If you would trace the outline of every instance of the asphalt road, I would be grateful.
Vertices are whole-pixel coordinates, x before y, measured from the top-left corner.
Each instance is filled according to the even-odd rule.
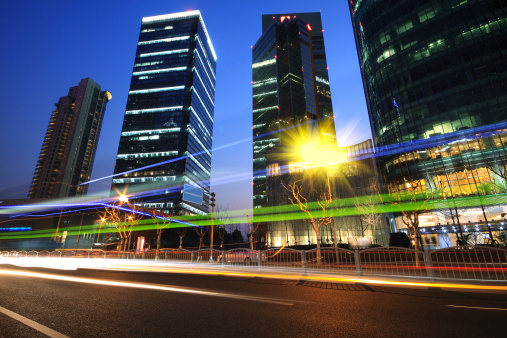
[[[39,325],[39,330],[49,329],[56,332],[45,331],[51,336],[65,335],[71,337],[264,337],[355,337],[364,336],[401,337],[500,337],[505,335],[505,321],[507,317],[507,294],[461,292],[352,284],[346,284],[207,275],[117,272],[88,270],[66,271],[17,267],[0,264],[0,270],[41,273],[47,275],[89,279],[130,283],[129,286],[104,285],[36,277],[0,274],[0,337],[47,337],[42,333],[25,324],[29,320]],[[13,313],[22,318],[12,319]]]

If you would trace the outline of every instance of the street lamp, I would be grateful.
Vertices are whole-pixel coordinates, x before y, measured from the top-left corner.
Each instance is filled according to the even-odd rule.
[[[127,247],[127,251],[131,250],[130,249],[131,240],[132,228],[129,233],[129,238]],[[134,218],[131,216],[128,217],[129,221],[130,221]],[[132,224],[129,225],[132,227]]]

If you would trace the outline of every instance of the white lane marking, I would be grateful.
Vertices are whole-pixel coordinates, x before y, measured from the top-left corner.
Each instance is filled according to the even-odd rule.
[[[222,293],[218,292],[172,286],[141,283],[124,282],[101,280],[97,279],[73,277],[47,274],[20,271],[6,270],[0,270],[0,274],[18,276],[22,276],[40,278],[66,281],[73,282],[86,283],[98,285],[114,286],[138,288],[185,293],[227,298],[246,300],[260,302],[291,306],[295,304],[280,300],[269,298]]]
[[[455,305],[445,305],[449,307],[462,308],[477,309],[490,310],[494,310],[507,311],[507,309],[503,308],[495,308],[477,307],[461,306]]]
[[[69,338],[69,337],[51,329],[43,325],[29,319],[9,310],[0,306],[0,313],[3,313],[8,316],[44,334],[50,337],[55,338]]]

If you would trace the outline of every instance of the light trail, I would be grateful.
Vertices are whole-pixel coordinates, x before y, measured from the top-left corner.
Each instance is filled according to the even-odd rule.
[[[445,305],[449,307],[459,308],[476,309],[488,310],[492,310],[507,311],[507,309],[505,308],[495,308],[477,307],[464,306],[452,305]]]
[[[249,220],[254,223],[296,220],[304,220],[310,217],[303,213],[295,206],[289,204],[284,206],[270,207],[256,209],[256,215]],[[466,206],[473,207],[484,205],[495,205],[502,202],[507,204],[507,194],[498,194],[493,196],[479,197],[463,197],[455,198],[455,201],[462,207]],[[211,217],[209,214],[204,216],[200,215],[194,216],[178,216],[171,218],[173,223],[170,227],[173,228],[180,226],[207,226],[211,225]],[[333,211],[333,217],[337,217],[352,216],[361,214],[360,210],[354,206],[346,206],[350,203],[355,203],[353,198],[347,199],[338,199],[332,202],[337,205]],[[16,239],[46,237],[50,237],[54,236],[54,229],[48,229],[44,230],[32,230],[26,233],[16,232],[5,232],[0,235],[0,239]],[[416,210],[422,202],[406,202],[395,205],[378,204],[375,213],[381,214],[384,213]],[[247,210],[232,210],[230,213],[231,224],[243,224],[248,222],[246,215],[252,211]],[[157,228],[156,224],[141,224],[144,222],[149,223],[154,221],[149,219],[139,221],[132,231],[148,230],[152,230]],[[323,212],[317,202],[309,202],[308,206],[314,217],[321,217]],[[443,209],[447,208],[447,202],[444,200],[431,203],[427,210]],[[82,230],[95,233],[99,231],[95,225],[82,224]],[[77,235],[79,226],[64,227],[69,235]],[[215,224],[220,224],[220,220],[214,220]],[[101,202],[99,205],[108,205]],[[151,215],[143,214],[148,217],[151,217]]]
[[[86,200],[82,199],[77,203],[64,203],[68,200],[63,198],[62,203],[38,204],[15,206],[0,206],[0,214],[10,214],[9,218],[54,216],[60,213],[75,213],[80,210],[66,211],[56,211],[43,214],[33,214],[43,210],[60,209],[80,207],[86,207],[90,208],[103,206],[103,203],[109,203],[116,200],[116,198],[107,198],[92,200],[88,197]],[[256,216],[253,220],[254,223],[274,221],[300,220],[305,219],[307,215],[302,215],[295,206],[289,204],[282,206],[261,208],[256,210]],[[399,197],[400,203],[381,203],[382,198],[387,202],[394,197],[384,194],[378,196],[375,214],[392,213],[415,210],[420,208],[424,201],[411,201],[409,196]],[[463,197],[456,197],[452,200],[461,207],[473,207],[494,205],[507,203],[507,194],[501,193],[496,195]],[[503,125],[475,128],[447,135],[445,141],[449,141],[448,136],[458,137],[466,137],[470,140],[504,132],[507,127],[507,121]],[[333,217],[354,216],[360,214],[359,210],[355,207],[356,202],[354,198],[336,199],[332,202]],[[439,136],[425,140],[423,143],[411,142],[388,146],[390,150],[378,148],[374,154],[370,154],[350,159],[355,160],[362,158],[396,153],[391,151],[397,147],[407,152],[413,150],[424,143],[425,147],[433,146],[428,142],[443,138]],[[222,177],[212,180],[214,186],[252,179],[251,171]],[[175,192],[181,190],[181,186],[142,190],[133,193],[131,197],[138,198],[165,193],[167,191]],[[251,138],[247,138],[214,148],[214,150],[226,149],[231,146],[249,141],[299,126],[293,126],[267,133]],[[432,199],[429,208],[427,202],[425,207],[429,210],[449,208],[448,200],[436,200]],[[189,222],[203,220],[198,226],[207,226],[211,222],[208,216],[200,216],[193,219],[188,219],[188,223],[181,223],[177,218],[175,222],[186,226],[191,226]],[[244,215],[249,211],[241,210],[235,210],[230,212],[236,223],[246,223]],[[319,217],[321,212],[318,202],[309,202],[308,207],[313,212],[315,217]],[[253,173],[253,177],[265,174],[265,169]],[[196,182],[201,185],[209,185],[211,181]],[[166,162],[161,162],[153,165],[159,165]],[[357,198],[360,200],[369,196]],[[193,155],[203,154],[199,152]]]
[[[190,265],[183,263],[164,263],[129,261],[116,259],[104,260],[96,259],[92,260],[86,259],[60,258],[22,258],[6,258],[0,258],[0,264],[4,263],[24,267],[42,267],[56,269],[74,270],[80,268],[101,270],[149,272],[207,275],[216,275],[238,277],[279,279],[343,283],[382,285],[406,287],[425,288],[455,289],[473,291],[507,292],[507,285],[490,285],[464,284],[449,282],[402,281],[393,279],[376,279],[370,276],[366,278],[343,276],[337,276],[295,273],[276,268],[262,267],[263,272],[254,272],[259,267],[235,267],[244,271],[233,270],[231,266],[227,271],[223,265],[196,264]],[[12,270],[0,270],[0,275],[5,271]]]
[[[183,156],[165,161],[163,161],[146,166],[115,174],[106,176],[92,180],[87,181],[78,185],[83,185],[88,184],[99,181],[105,179],[114,177],[147,169],[170,163],[177,161],[184,160],[192,156],[196,157],[206,153],[224,149],[243,143],[247,142],[251,142],[256,139],[285,131],[291,129],[297,128],[310,123],[311,122],[305,122],[305,123],[284,128],[280,129],[253,137],[249,137],[241,140],[232,142],[218,147],[212,148],[206,150]]]
[[[281,305],[290,306],[295,305],[287,301],[264,297],[248,296],[244,295],[218,292],[193,288],[188,288],[176,286],[155,284],[114,281],[88,278],[74,277],[65,276],[22,271],[4,270],[0,270],[0,275],[20,276],[25,277],[38,278],[88,284],[107,286],[111,286],[133,288],[150,290],[165,291],[215,297],[243,300]]]

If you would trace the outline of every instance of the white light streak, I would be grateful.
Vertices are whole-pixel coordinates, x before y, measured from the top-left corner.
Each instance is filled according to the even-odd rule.
[[[193,91],[196,95],[204,109],[209,117],[211,122],[213,122],[213,118],[208,110],[206,106],[203,102],[198,93],[197,90],[193,89]]]
[[[122,154],[118,154],[117,157],[118,159],[129,158],[140,158],[153,157],[157,157],[174,156],[178,154],[178,151],[168,151],[164,152],[156,152],[142,153]]]
[[[200,55],[200,50],[196,48],[196,52],[197,58],[201,64],[203,69],[204,69],[208,78],[210,82],[214,85],[215,79],[216,81],[216,76],[212,67],[208,59],[206,57],[206,62],[208,66],[206,67],[203,60]],[[213,81],[211,78],[209,74],[210,72],[213,77]],[[207,68],[209,68],[209,72],[208,70]],[[203,58],[205,57],[204,55]]]
[[[197,59],[200,63],[205,72],[207,77],[210,82],[210,83],[214,90],[215,88],[215,84],[212,80],[205,65],[204,64],[199,54],[199,52],[200,51],[196,50]],[[213,76],[215,75],[212,72]]]
[[[139,57],[146,57],[153,56],[166,55],[178,53],[184,53],[190,51],[187,49],[181,49],[177,50],[172,50],[157,52],[140,54]]]
[[[200,126],[201,131],[203,131],[209,137],[207,138],[211,138],[211,136],[205,125],[201,119],[195,111],[191,105],[190,109],[191,111],[200,123],[202,127],[202,129]]]
[[[272,94],[276,94],[278,92],[276,91],[270,91],[272,92],[268,92],[259,94],[253,95],[253,97],[257,97],[264,96]]]
[[[259,87],[267,84],[276,83],[276,78],[270,78],[262,81],[258,81],[253,83],[252,87]]]
[[[316,76],[316,81],[319,82],[329,85],[330,84],[329,81],[326,80],[326,79]]]
[[[142,23],[159,22],[168,21],[172,21],[180,19],[190,18],[194,17],[198,17],[204,31],[207,41],[209,45],[215,61],[218,59],[215,52],[207,30],[199,10],[195,10],[193,11],[181,12],[155,16],[145,17],[142,19]]]
[[[131,114],[140,114],[147,113],[160,112],[171,111],[182,110],[183,108],[183,106],[176,106],[172,107],[154,108],[151,109],[133,110],[128,110],[124,113],[128,115]]]
[[[176,37],[161,39],[146,41],[141,41],[137,44],[140,45],[144,45],[160,43],[165,42],[181,41],[190,39],[190,36],[182,36],[180,37]]]
[[[0,270],[0,274],[7,275],[28,277],[64,281],[69,282],[121,287],[136,288],[160,291],[166,291],[184,293],[207,296],[221,297],[270,303],[289,306],[294,304],[285,301],[269,298],[231,294],[205,290],[201,289],[180,287],[168,285],[161,285],[144,283],[126,282],[76,277],[30,272],[22,271]]]
[[[183,71],[187,69],[187,67],[174,67],[176,68],[171,68],[159,69],[144,71],[133,72],[133,75],[156,74],[159,73],[171,72],[178,71]]]
[[[200,46],[202,50],[205,55],[204,56],[214,78],[216,79],[216,77],[212,66],[210,62],[209,61],[209,57],[208,57],[206,49],[205,49],[203,44],[198,34],[196,34],[196,38],[198,43]],[[197,48],[196,50],[198,50]]]
[[[196,68],[195,71],[195,72],[199,80],[200,81],[204,91],[205,91],[209,99],[212,106],[214,106],[214,101],[209,94],[207,88],[204,83],[197,70]]]
[[[209,176],[211,176],[209,171],[205,168],[204,167],[200,162],[196,160],[194,156],[188,152],[186,152],[186,153],[191,160],[196,164]]]
[[[140,135],[147,134],[151,135],[152,134],[169,133],[178,132],[182,129],[180,128],[166,128],[168,129],[164,129],[144,130],[134,131],[122,132],[122,134],[120,135],[125,136]]]
[[[274,58],[269,60],[268,60],[257,63],[252,64],[252,69],[257,68],[276,63],[276,59]]]
[[[454,305],[445,305],[449,307],[460,308],[477,309],[488,310],[492,310],[507,311],[507,308],[496,308],[478,307],[462,306]]]
[[[279,107],[275,106],[271,106],[273,107],[268,107],[254,110],[251,112],[255,113],[269,110],[276,109]]]
[[[177,177],[173,176],[157,176],[155,177],[145,177],[127,178],[113,179],[113,183],[139,183],[150,182],[171,181],[175,181]]]
[[[178,90],[182,90],[186,87],[184,86],[176,86],[172,87],[168,87],[149,89],[143,90],[139,90],[129,91],[129,94],[139,94],[157,92],[169,91]]]
[[[192,128],[190,128],[188,129],[193,137],[201,146],[204,151],[211,157],[211,153],[210,153],[205,145],[200,141],[195,132]]]

